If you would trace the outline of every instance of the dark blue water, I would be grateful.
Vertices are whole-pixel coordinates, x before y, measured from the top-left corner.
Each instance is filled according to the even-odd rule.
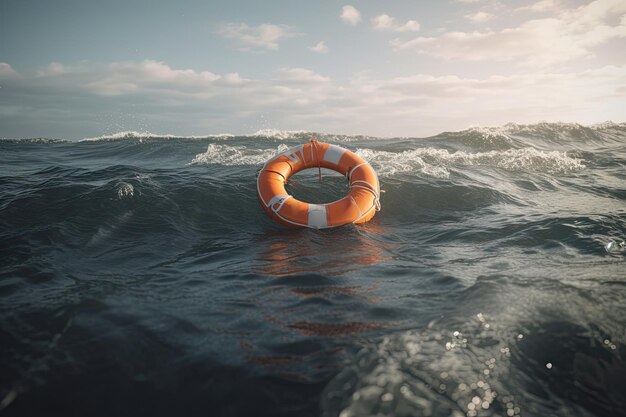
[[[309,140],[309,133],[264,132],[244,137],[175,138],[132,133],[79,142],[40,140],[0,140],[0,414],[8,416],[196,416],[626,416],[626,206],[626,123],[587,127],[571,124],[541,124],[445,133],[427,139],[318,135],[320,140],[349,148],[369,160],[378,172],[383,190],[382,209],[369,224],[320,231],[285,229],[265,216],[255,196],[255,177],[263,162],[281,150]],[[295,175],[288,188],[297,198],[328,202],[346,192],[345,178],[326,172],[320,186],[316,172]]]

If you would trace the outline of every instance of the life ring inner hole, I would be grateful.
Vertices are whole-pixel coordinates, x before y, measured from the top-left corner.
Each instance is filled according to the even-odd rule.
[[[322,177],[322,182],[319,181],[319,174],[317,168],[310,168],[301,171],[291,176],[286,184],[286,189],[288,193],[298,200],[309,203],[318,204],[325,204],[334,202],[346,196],[349,191],[349,185],[346,177],[335,171],[324,168],[321,169]]]

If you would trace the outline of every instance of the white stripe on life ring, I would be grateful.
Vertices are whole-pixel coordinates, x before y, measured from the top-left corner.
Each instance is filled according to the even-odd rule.
[[[314,228],[322,228],[327,227],[327,219],[326,206],[317,204],[309,204],[308,211],[308,226]]]
[[[328,162],[338,165],[339,161],[343,155],[346,151],[346,149],[340,147],[335,145],[330,145],[327,149],[324,155],[323,159]]]

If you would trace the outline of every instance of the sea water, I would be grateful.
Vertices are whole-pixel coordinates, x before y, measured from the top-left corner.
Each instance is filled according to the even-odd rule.
[[[57,139],[6,139],[0,141],[0,413],[4,415],[175,416],[607,416],[626,415],[626,145],[626,124],[579,125],[542,123],[448,132],[429,138],[381,138],[300,132],[261,131],[249,136],[224,135],[189,137],[130,132],[76,141]],[[370,162],[380,176],[382,210],[367,224],[319,231],[286,229],[266,217],[256,198],[256,176],[265,160],[312,137],[352,150]],[[325,169],[320,184],[316,171],[297,174],[287,186],[295,197],[312,202],[331,202],[347,192],[346,179]]]

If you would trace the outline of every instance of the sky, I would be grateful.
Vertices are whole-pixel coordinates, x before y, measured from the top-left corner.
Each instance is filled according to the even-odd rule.
[[[364,1],[240,0],[223,1],[205,0],[104,0],[0,0],[0,137],[18,138],[45,137],[77,139],[124,131],[135,131],[177,135],[250,134],[262,129],[301,130],[326,133],[421,137],[477,126],[496,126],[508,123],[573,122],[587,125],[607,121],[626,122],[626,0],[460,0]]]

